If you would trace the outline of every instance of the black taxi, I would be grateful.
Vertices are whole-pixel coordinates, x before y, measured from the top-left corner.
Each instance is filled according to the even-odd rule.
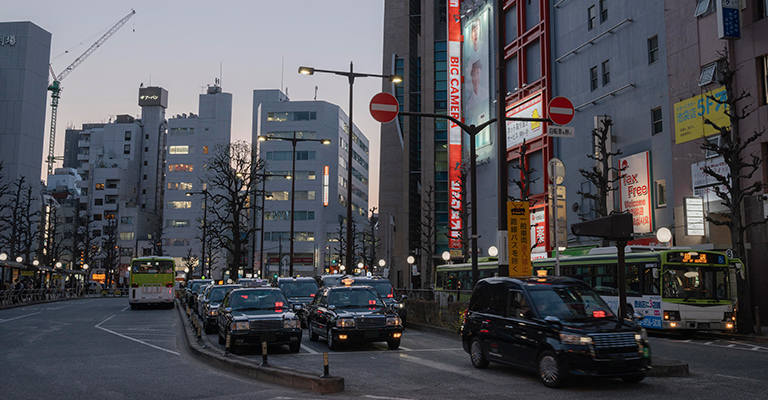
[[[321,335],[326,339],[329,349],[336,350],[344,343],[355,342],[381,342],[386,341],[390,350],[399,349],[403,328],[401,320],[397,313],[383,303],[375,289],[368,286],[336,286],[334,287],[325,287],[319,290],[307,311],[309,334],[310,341],[317,341]]]
[[[650,369],[650,349],[646,331],[635,321],[617,317],[597,293],[583,281],[562,277],[520,278],[499,277],[480,280],[474,288],[461,330],[463,346],[475,368],[486,368],[489,362],[496,362],[534,371],[546,387],[562,387],[572,376],[614,377],[632,383],[641,381]]]
[[[230,335],[230,351],[235,351],[240,346],[265,342],[269,345],[288,345],[291,352],[299,352],[301,344],[302,331],[300,325],[300,321],[289,305],[288,301],[279,289],[271,287],[261,287],[257,288],[238,288],[230,290],[225,296],[218,310],[217,324],[219,344],[225,344],[227,335]]]

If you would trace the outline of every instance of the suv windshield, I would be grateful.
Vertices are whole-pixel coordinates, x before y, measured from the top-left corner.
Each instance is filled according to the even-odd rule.
[[[545,318],[548,316],[553,316],[565,321],[589,318],[599,318],[610,317],[614,315],[609,307],[596,292],[586,287],[576,286],[570,286],[568,287],[557,287],[538,290],[530,290],[529,293],[534,306],[541,318]]]
[[[311,297],[315,295],[318,290],[317,283],[313,280],[309,280],[305,281],[289,281],[279,282],[279,287],[286,296],[290,298],[297,297]]]
[[[385,306],[374,292],[367,288],[351,288],[344,290],[335,290],[330,293],[328,301],[328,305],[334,305],[340,308],[346,307],[351,308],[361,308],[375,306]]]

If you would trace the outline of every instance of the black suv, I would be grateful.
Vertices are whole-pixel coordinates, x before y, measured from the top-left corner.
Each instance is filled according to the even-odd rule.
[[[386,341],[390,350],[399,349],[403,328],[400,317],[382,302],[373,288],[366,286],[336,286],[322,288],[316,296],[307,313],[310,341],[317,341],[320,335],[326,338],[329,349],[334,350],[338,349],[342,343],[353,342],[371,342]]]
[[[318,286],[316,280],[311,277],[281,277],[276,280],[275,284],[290,301],[292,306],[299,305],[301,308],[296,309],[299,317],[302,322],[302,326],[306,326],[306,308],[313,300],[318,290]]]
[[[234,352],[240,346],[265,342],[269,345],[275,344],[280,345],[287,344],[291,352],[299,352],[301,343],[302,332],[299,319],[290,308],[287,300],[279,289],[271,287],[260,287],[258,288],[238,288],[230,290],[225,296],[219,308],[217,320],[219,344],[226,344],[226,335],[230,335],[230,350]]]
[[[461,329],[463,346],[475,368],[486,368],[491,361],[535,371],[544,385],[551,387],[562,387],[570,376],[618,377],[627,382],[639,382],[645,377],[650,365],[650,350],[646,332],[637,322],[618,318],[594,290],[581,280],[559,277],[514,279],[505,277],[480,280],[473,292]]]
[[[381,277],[375,277],[349,276],[342,279],[342,284],[345,279],[353,279],[351,286],[359,286],[363,285],[373,287],[378,293],[380,298],[383,302],[400,316],[403,326],[406,326],[407,315],[403,300],[406,299],[404,295],[398,299],[395,296],[395,291],[392,284],[388,279]]]

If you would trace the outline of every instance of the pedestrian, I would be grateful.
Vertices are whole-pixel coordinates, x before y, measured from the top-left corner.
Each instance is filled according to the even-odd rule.
[[[15,279],[14,282],[13,291],[14,289],[13,298],[13,303],[15,304],[20,302],[21,298],[21,293],[23,289],[23,284],[18,280],[20,279]]]

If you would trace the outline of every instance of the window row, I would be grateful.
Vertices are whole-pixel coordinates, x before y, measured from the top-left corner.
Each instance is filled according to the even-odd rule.
[[[267,199],[275,201],[286,201],[290,200],[290,191],[273,191],[270,198],[268,195]],[[298,201],[315,200],[315,191],[295,191],[295,200]]]
[[[293,139],[295,134],[295,138],[300,139],[316,139],[316,131],[273,131],[268,133],[264,136],[271,138],[282,138]]]
[[[290,239],[290,232],[264,232],[264,241],[270,241],[275,242],[283,240],[287,243]],[[298,232],[294,231],[294,241],[299,242],[311,242],[315,241],[314,232]]]
[[[170,130],[169,134],[172,136],[181,136],[194,135],[195,131],[195,128],[170,128]]]
[[[301,111],[297,112],[267,112],[267,121],[270,122],[303,121],[316,120],[316,112],[312,111]]]
[[[272,221],[290,221],[290,211],[272,211],[270,212],[266,212],[264,215],[265,220]],[[294,221],[298,221],[315,220],[315,211],[294,211]]]
[[[266,159],[274,161],[288,161],[292,160],[293,151],[270,151],[266,153]],[[316,156],[315,151],[296,151],[296,161],[307,160],[314,160]]]

